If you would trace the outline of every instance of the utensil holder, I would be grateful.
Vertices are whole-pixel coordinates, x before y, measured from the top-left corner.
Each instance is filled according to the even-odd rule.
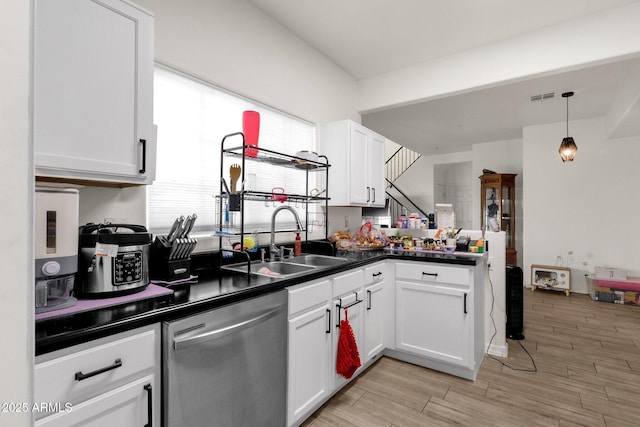
[[[190,269],[190,256],[197,242],[197,239],[191,238],[182,238],[176,239],[170,243],[165,236],[157,236],[150,248],[150,277],[152,280],[173,281],[189,278],[191,274]]]

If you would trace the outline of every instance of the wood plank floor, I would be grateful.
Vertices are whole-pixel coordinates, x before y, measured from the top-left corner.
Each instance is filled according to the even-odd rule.
[[[524,299],[525,339],[521,341],[508,340],[510,357],[498,360],[485,355],[476,382],[469,381],[385,357],[380,360],[342,390],[305,422],[303,426],[377,426],[386,427],[419,426],[602,426],[610,427],[640,426],[640,307],[591,301],[588,295],[572,294],[568,297],[559,292],[526,289]],[[520,342],[532,356],[538,372],[527,372],[535,367]]]

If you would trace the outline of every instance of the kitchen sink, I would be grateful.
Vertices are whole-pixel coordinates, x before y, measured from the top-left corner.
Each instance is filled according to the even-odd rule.
[[[319,269],[327,268],[348,262],[347,259],[323,255],[308,254],[294,257],[279,261],[251,262],[251,273],[257,275],[263,276],[285,278],[310,272]],[[247,262],[242,262],[223,266],[222,269],[242,273],[247,273]]]
[[[310,254],[289,258],[285,261],[288,262],[298,264],[310,265],[318,267],[329,267],[343,264],[349,261],[344,258],[339,258],[331,256]]]
[[[318,267],[311,265],[306,265],[298,263],[293,263],[287,260],[285,261],[261,262],[251,263],[251,273],[257,275],[272,277],[279,277],[284,278],[310,272],[316,269]],[[231,264],[223,267],[221,269],[244,273],[247,273],[247,263],[243,263]]]

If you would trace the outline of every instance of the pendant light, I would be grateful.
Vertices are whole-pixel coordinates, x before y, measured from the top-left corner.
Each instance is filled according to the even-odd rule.
[[[567,99],[567,136],[563,139],[558,151],[563,162],[571,162],[574,158],[578,149],[575,143],[573,138],[569,136],[568,125],[569,115],[568,98],[574,95],[574,92],[566,92],[562,93],[562,97]]]

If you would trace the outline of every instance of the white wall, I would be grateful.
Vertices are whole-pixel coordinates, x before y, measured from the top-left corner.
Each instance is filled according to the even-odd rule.
[[[29,403],[33,401],[32,371],[34,348],[34,312],[33,291],[34,287],[33,254],[33,184],[32,145],[30,139],[29,101],[30,67],[30,1],[25,1],[3,2],[3,9],[0,18],[0,67],[2,71],[0,82],[0,137],[1,150],[0,163],[0,198],[2,205],[0,212],[0,223],[4,225],[0,237],[0,267],[3,277],[0,289],[0,323],[2,330],[2,354],[0,366],[0,403]],[[0,425],[31,426],[31,413],[7,412],[1,411],[0,416]]]
[[[406,104],[494,86],[538,76],[566,71],[577,67],[612,61],[631,55],[637,55],[640,36],[640,1],[628,5],[551,26],[516,37],[483,46],[359,81],[358,110],[363,113],[387,107]]]
[[[91,222],[98,224],[103,222],[137,224],[147,224],[146,211],[146,187],[130,187],[122,189],[89,187],[82,187],[79,192],[79,197],[81,201],[79,215],[79,224],[85,224]]]
[[[455,214],[455,226],[458,228],[463,228],[468,230],[473,228],[472,187],[472,181],[471,177],[472,169],[472,162],[462,162],[460,163],[436,164],[434,168],[434,200],[436,204],[441,203],[445,203],[452,204]]]
[[[434,197],[434,168],[436,164],[451,164],[472,161],[472,152],[468,152],[454,153],[430,156],[422,156],[396,181],[396,185],[413,201],[426,213],[433,212],[435,208]]]
[[[356,107],[356,82],[333,63],[246,1],[210,0],[206,1],[196,0],[141,0],[136,2],[153,12],[155,17],[155,56],[158,61],[176,67],[210,82],[313,122],[321,123],[347,118],[360,122]]]
[[[578,152],[573,163],[561,163],[557,150],[566,131],[564,122],[524,128],[523,139],[524,173],[524,260],[525,282],[530,286],[530,264],[556,265],[557,257],[562,256],[566,265],[569,251],[574,251],[569,261],[569,266],[572,270],[572,290],[578,292],[588,292],[584,274],[593,271],[595,264],[623,268],[636,275],[640,275],[640,251],[636,240],[640,230],[640,188],[638,184],[638,168],[640,164],[640,137],[612,140],[605,140],[607,132],[604,117],[570,122],[570,133],[574,138],[578,147]]]

